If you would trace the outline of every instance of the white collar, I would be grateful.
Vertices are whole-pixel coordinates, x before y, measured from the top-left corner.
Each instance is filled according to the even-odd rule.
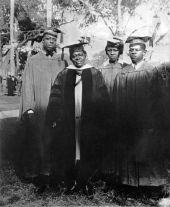
[[[86,64],[80,68],[77,68],[77,67],[73,65],[69,65],[69,66],[65,68],[69,69],[76,69],[81,70],[89,68],[92,68],[92,66],[88,64]]]
[[[133,68],[135,68],[135,71],[139,70],[143,64],[144,62],[144,60],[140,61],[139,63],[135,64],[132,63]]]

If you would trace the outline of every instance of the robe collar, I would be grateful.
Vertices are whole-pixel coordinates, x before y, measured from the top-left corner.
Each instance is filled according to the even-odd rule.
[[[122,62],[123,61],[119,60],[114,63],[110,63],[109,60],[110,59],[106,60],[103,64],[104,67],[111,64],[115,65],[120,64],[122,64]]]
[[[58,58],[58,56],[57,52],[53,52],[53,55],[52,56],[48,55],[49,56],[45,55],[48,53],[43,49],[41,51],[42,55],[43,53],[45,57],[49,59],[54,59]]]
[[[80,68],[75,67],[77,66],[71,65],[70,65],[67,67],[65,68],[69,69],[82,70],[90,68],[91,68],[93,67],[89,64],[86,64]]]
[[[144,64],[144,60],[140,61],[139,63],[135,64],[131,63],[133,64],[131,64],[132,66],[135,70],[136,71],[140,70],[142,65]]]

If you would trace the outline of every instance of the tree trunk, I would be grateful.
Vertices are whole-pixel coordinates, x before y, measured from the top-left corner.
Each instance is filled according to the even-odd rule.
[[[122,0],[118,0],[117,9],[118,13],[118,17],[117,28],[117,34],[120,35],[121,35],[122,31],[121,29],[122,23],[122,19],[121,6]]]
[[[20,72],[19,71],[19,53],[17,49],[15,50],[16,58],[16,73]]]
[[[2,59],[2,42],[1,37],[2,39],[1,33],[0,35],[0,65],[1,67]]]
[[[53,10],[52,5],[52,0],[47,0],[47,27],[51,27],[52,25],[52,8]]]
[[[15,70],[14,55],[14,26],[13,28],[14,24],[14,0],[11,0],[10,5],[10,42],[11,46],[10,53],[10,71],[11,75],[15,75]]]

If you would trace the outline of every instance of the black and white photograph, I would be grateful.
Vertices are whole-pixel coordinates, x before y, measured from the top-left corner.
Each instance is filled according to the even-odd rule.
[[[29,207],[100,206],[104,207],[133,206],[147,206],[170,207],[170,0],[164,0],[4,0],[0,0],[0,206],[9,207]]]

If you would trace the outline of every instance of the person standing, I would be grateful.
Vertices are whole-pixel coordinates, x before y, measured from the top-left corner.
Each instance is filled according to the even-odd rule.
[[[160,120],[161,108],[158,108],[159,103],[162,96],[160,88],[160,82],[161,78],[158,69],[150,63],[144,60],[146,52],[146,42],[149,37],[130,37],[125,41],[129,43],[129,54],[132,61],[132,64],[125,66],[120,74],[116,77],[113,96],[116,97],[116,110],[118,111],[119,121],[119,138],[114,140],[116,144],[115,169],[115,174],[118,178],[119,184],[125,184],[131,186],[135,186],[139,189],[146,189],[150,190],[150,196],[154,191],[154,186],[160,187],[163,186],[167,183],[167,161],[165,158],[165,145],[166,139],[158,136],[158,122],[160,126]],[[144,193],[149,193],[147,191],[141,191]]]
[[[108,136],[107,141],[105,144],[104,152],[104,156],[102,166],[103,179],[106,181],[105,189],[108,189],[112,187],[114,176],[114,163],[113,165],[114,159],[114,153],[115,153],[113,140],[117,135],[116,126],[118,122],[117,123],[116,116],[116,112],[114,104],[114,99],[115,99],[112,94],[113,92],[114,84],[116,76],[122,71],[123,66],[119,61],[120,54],[121,56],[123,52],[123,42],[120,38],[116,37],[113,37],[113,39],[109,41],[107,41],[107,44],[105,48],[105,51],[108,57],[107,61],[103,63],[101,70],[103,76],[106,84],[110,99],[109,112],[110,110],[110,116],[108,116],[107,128]]]
[[[62,33],[59,29],[55,28],[48,28],[43,32],[42,43],[42,51],[35,55],[29,58],[26,64],[23,75],[22,89],[21,98],[20,111],[20,115],[21,123],[23,127],[23,138],[20,143],[20,147],[19,151],[20,155],[20,160],[19,164],[20,170],[20,175],[24,181],[28,182],[32,182],[37,188],[37,192],[41,192],[45,189],[46,185],[45,184],[49,182],[50,168],[49,156],[50,152],[50,136],[47,129],[45,125],[45,121],[46,111],[49,99],[50,91],[56,77],[59,72],[65,67],[65,63],[57,53],[56,49],[58,33]]]
[[[93,190],[90,181],[96,172],[100,170],[102,155],[102,142],[104,142],[105,136],[105,122],[107,115],[107,104],[108,96],[107,89],[102,76],[101,72],[85,62],[87,55],[83,45],[86,43],[81,43],[71,44],[65,48],[69,48],[70,58],[73,64],[68,66],[63,71],[59,73],[52,88],[47,113],[47,122],[54,134],[53,155],[55,154],[56,177],[60,177],[65,180],[67,187],[67,193],[70,193],[81,190],[86,194],[92,194]]]
[[[14,93],[16,85],[16,78],[14,76],[8,75],[7,80],[7,86],[8,92],[8,96],[14,96]]]
[[[20,72],[17,77],[17,95],[20,96],[21,95],[22,81],[22,75]]]
[[[102,67],[101,70],[103,76],[111,99],[112,96],[111,96],[114,84],[114,81],[116,76],[120,71],[121,73],[122,68],[122,64],[120,63],[119,62],[119,57],[123,52],[123,41],[120,39],[116,37],[114,37],[113,40],[109,41],[107,41],[107,44],[105,48],[105,51],[108,57],[108,60],[105,62],[104,62]]]

